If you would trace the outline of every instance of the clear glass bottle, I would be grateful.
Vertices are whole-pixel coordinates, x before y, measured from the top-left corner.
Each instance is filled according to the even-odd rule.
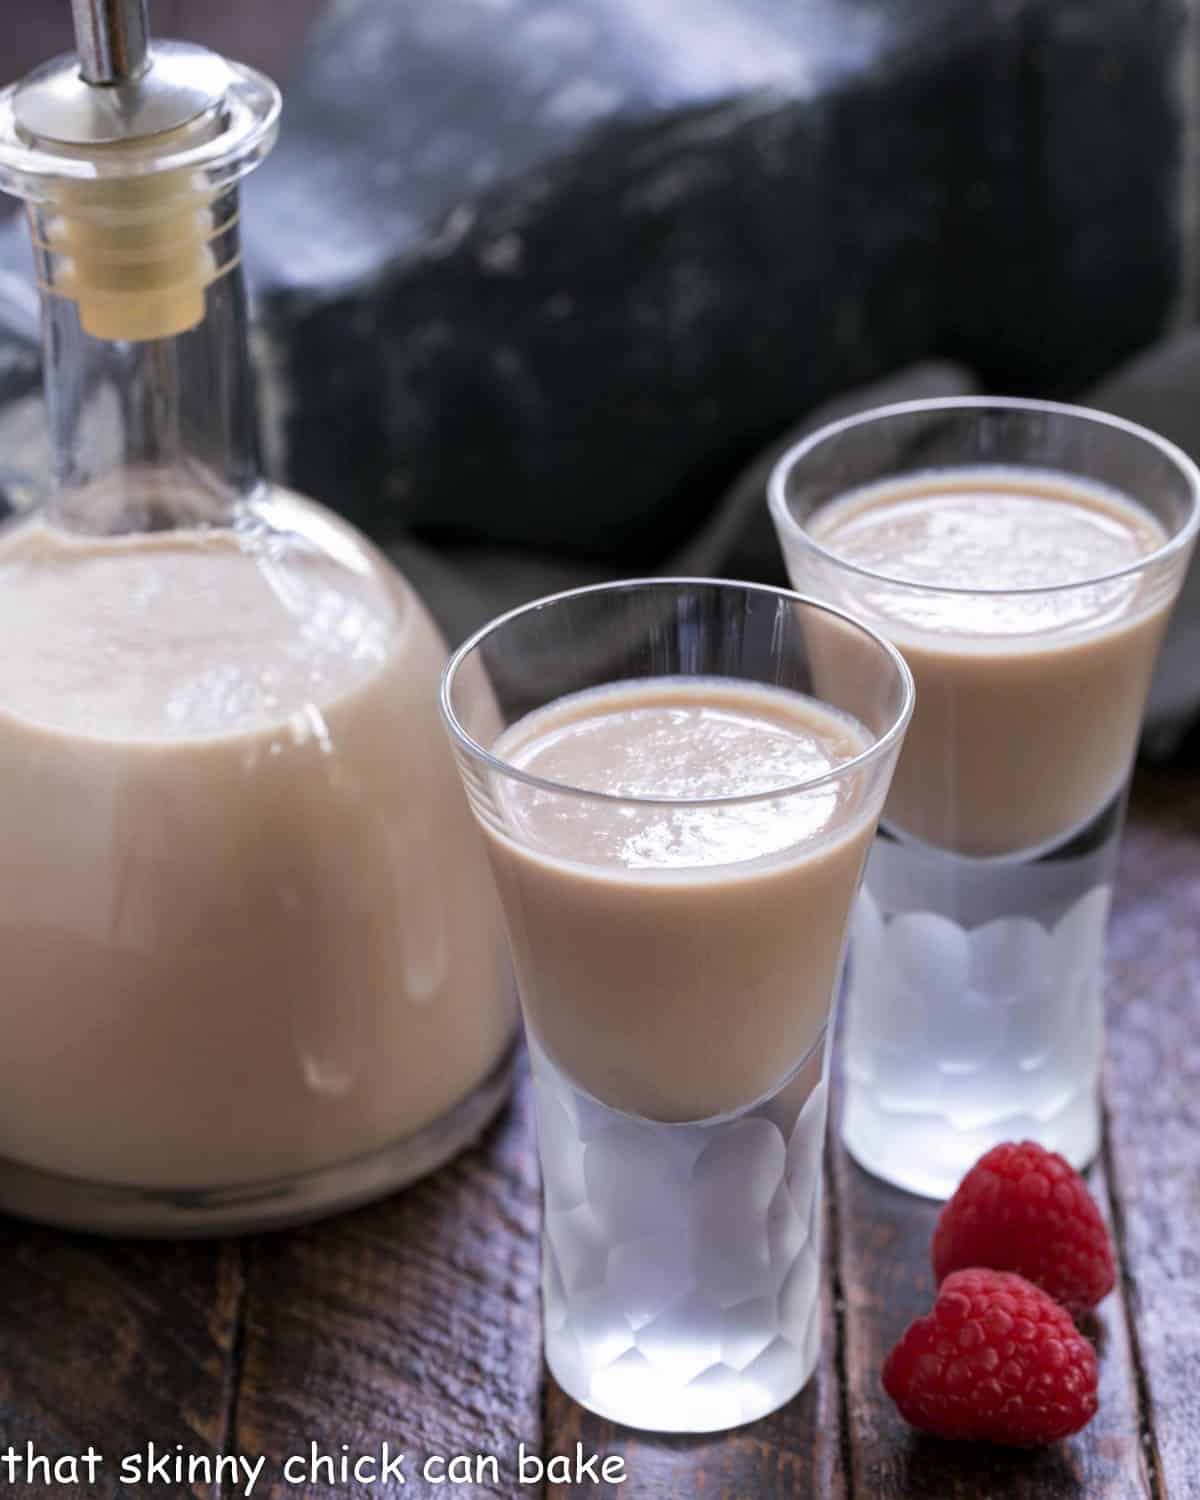
[[[267,153],[276,132],[280,96],[261,74],[167,42],[172,74],[216,86],[212,100],[182,124],[132,135],[127,127],[150,93],[133,82],[119,140],[80,142],[69,118],[57,138],[52,91],[19,85],[0,93],[0,185],[26,199],[44,308],[45,386],[57,481],[47,506],[0,531],[0,1210],[114,1232],[186,1234],[275,1225],[344,1207],[398,1186],[443,1162],[478,1131],[506,1096],[516,1016],[507,953],[486,863],[437,717],[436,690],[446,648],[421,604],[380,553],[334,514],[260,476],[238,239],[238,180]]]

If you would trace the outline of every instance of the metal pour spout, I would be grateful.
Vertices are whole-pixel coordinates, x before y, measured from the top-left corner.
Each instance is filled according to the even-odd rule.
[[[36,70],[17,86],[13,104],[17,123],[31,138],[90,148],[101,145],[130,145],[181,127],[219,108],[233,81],[233,71],[225,59],[203,47],[169,40],[151,45],[145,0],[71,0],[78,54],[59,56]]]
[[[81,77],[90,85],[109,86],[129,82],[140,77],[148,66],[148,24],[146,0],[71,0]]]

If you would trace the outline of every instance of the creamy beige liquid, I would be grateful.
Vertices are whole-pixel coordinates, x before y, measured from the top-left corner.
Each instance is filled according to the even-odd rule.
[[[969,855],[994,856],[1049,845],[1086,823],[1119,789],[1133,753],[1154,662],[1172,601],[1143,574],[1090,585],[1085,581],[1129,567],[1164,545],[1166,534],[1149,512],[1113,492],[1038,471],[963,469],[891,482],[852,494],[818,512],[807,528],[824,549],[865,573],[830,568],[801,553],[789,558],[794,584],[831,599],[890,637],[903,652],[916,678],[917,704],[884,815],[885,822],[929,844]],[[1047,590],[1063,584],[1084,585],[1054,592],[946,592],[950,590]],[[837,673],[837,642],[829,642],[826,671]]]
[[[323,511],[289,497],[274,502],[272,520],[297,538],[286,552],[216,531],[91,540],[28,524],[0,542],[0,1156],[81,1178],[147,1186],[215,1186],[301,1173],[404,1139],[462,1098],[500,1058],[515,1020],[499,915],[484,858],[435,713],[443,645],[424,611],[381,559]]]
[[[708,1118],[760,1099],[800,1061],[820,1035],[828,1017],[849,910],[874,827],[861,784],[853,774],[804,793],[724,807],[591,799],[508,781],[498,783],[499,809],[484,825],[509,923],[526,1020],[545,1050],[579,1085],[607,1104],[645,1117],[676,1121]],[[823,775],[865,749],[871,739],[858,725],[798,695],[711,678],[633,682],[565,698],[511,727],[495,748],[509,763],[550,781],[625,798],[718,798],[770,792]]]

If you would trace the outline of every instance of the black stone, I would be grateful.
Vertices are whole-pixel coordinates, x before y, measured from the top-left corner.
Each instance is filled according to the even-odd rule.
[[[932,353],[972,366],[991,389],[1072,392],[1157,335],[1178,288],[1178,0],[660,0],[449,0],[393,7],[360,0],[333,8],[313,33],[289,94],[282,145],[247,190],[248,251],[285,396],[277,452],[288,477],[384,536],[413,531],[427,541],[491,542],[631,568],[655,565],[691,536],[752,454],[822,399]]]

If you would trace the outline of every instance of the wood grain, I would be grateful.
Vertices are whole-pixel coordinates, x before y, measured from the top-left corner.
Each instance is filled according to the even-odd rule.
[[[836,1153],[838,1190],[844,1228],[840,1248],[840,1271],[845,1294],[845,1356],[853,1496],[893,1500],[976,1500],[1001,1495],[1011,1500],[1152,1500],[1142,1461],[1137,1384],[1132,1369],[1124,1308],[1119,1292],[1106,1300],[1092,1329],[1101,1359],[1100,1413],[1079,1437],[1037,1453],[1016,1452],[979,1445],[951,1444],[914,1434],[901,1420],[878,1382],[884,1358],[909,1322],[929,1309],[935,1292],[927,1251],[939,1206],[891,1188],[869,1177],[840,1149]],[[1102,1206],[1109,1208],[1103,1169],[1095,1168],[1089,1182]]]
[[[43,1456],[81,1455],[92,1445],[105,1457],[96,1482],[75,1488],[21,1479],[9,1490],[4,1470],[0,1490],[31,1500],[61,1500],[65,1494],[98,1500],[141,1493],[117,1484],[121,1457],[181,1443],[189,1453],[210,1456],[223,1448],[231,1399],[240,1266],[238,1249],[224,1244],[120,1244],[45,1230],[0,1217],[0,1286],[0,1453],[12,1444],[24,1458],[29,1443]],[[210,1500],[213,1490],[199,1483],[182,1491]]]
[[[1160,1477],[1162,1495],[1184,1500],[1200,1492],[1200,1211],[1200,780],[1175,771],[1141,774],[1122,855],[1109,948],[1109,1041],[1107,1079],[1111,1171],[1119,1205],[1119,1229],[1129,1273],[1127,1291],[1145,1383],[1147,1465]]]
[[[538,1293],[538,1194],[527,1089],[521,1088],[514,1104],[480,1144],[450,1167],[385,1202],[304,1230],[261,1238],[248,1244],[240,1387],[232,1426],[237,1450],[269,1457],[269,1478],[255,1496],[382,1496],[401,1489],[326,1481],[285,1484],[282,1464],[315,1442],[325,1455],[378,1453],[383,1442],[408,1455],[404,1496],[444,1496],[465,1491],[422,1481],[419,1466],[432,1455],[481,1454],[498,1457],[501,1482],[476,1484],[465,1494],[507,1496],[513,1493],[517,1443],[538,1452],[542,1377]]]

